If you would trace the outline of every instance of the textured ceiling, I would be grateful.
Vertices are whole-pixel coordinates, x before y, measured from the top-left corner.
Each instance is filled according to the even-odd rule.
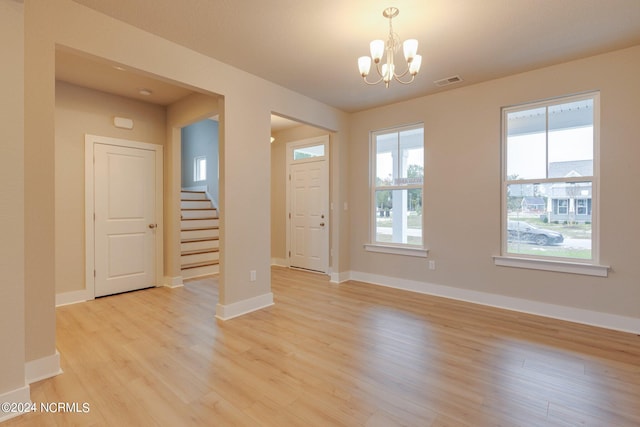
[[[332,0],[314,1],[292,0],[73,0],[78,3],[313,98],[346,111],[356,111],[445,90],[435,85],[433,81],[455,75],[462,77],[463,82],[447,88],[475,83],[625,47],[640,44],[640,0],[366,0]],[[422,69],[414,83],[406,86],[392,84],[387,90],[382,86],[367,86],[362,82],[357,69],[357,57],[367,54],[369,41],[376,38],[386,38],[388,23],[381,11],[391,5],[398,7],[401,13],[394,20],[394,29],[401,39],[418,38],[423,59]]]

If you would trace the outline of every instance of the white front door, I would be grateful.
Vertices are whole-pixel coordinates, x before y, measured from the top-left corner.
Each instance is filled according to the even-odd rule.
[[[290,145],[289,176],[289,208],[290,215],[289,248],[290,253],[289,260],[289,266],[327,273],[328,269],[329,214],[328,209],[328,170],[327,163],[328,137],[323,137],[320,141],[312,140]]]
[[[94,144],[94,186],[95,292],[96,297],[155,286],[156,282],[156,238],[157,226],[155,217],[156,209],[156,151],[106,144]]]

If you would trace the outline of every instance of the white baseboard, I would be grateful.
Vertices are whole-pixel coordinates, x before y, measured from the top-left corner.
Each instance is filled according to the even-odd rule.
[[[82,290],[74,291],[57,294],[55,295],[56,300],[55,301],[56,307],[78,303],[87,301],[93,298],[89,298],[88,291],[85,289]]]
[[[208,198],[212,205],[215,209],[218,209],[218,204],[216,200],[214,200],[214,199],[207,189],[205,192],[206,193],[206,197]]]
[[[165,283],[164,287],[175,288],[184,286],[183,280],[183,276],[175,276],[173,277],[169,276],[165,276],[164,283]]]
[[[273,293],[269,292],[269,293],[233,303],[225,305],[217,304],[216,309],[216,318],[223,320],[229,320],[236,317],[273,305]]]
[[[31,403],[30,396],[30,387],[27,385],[19,388],[2,394],[0,394],[0,403],[8,402],[9,403]],[[8,412],[0,411],[0,423],[23,414],[24,413],[18,412]]]
[[[365,273],[352,271],[349,275],[347,280],[355,280],[388,287],[437,296],[515,311],[537,315],[620,331],[640,334],[640,318],[635,318],[546,303],[488,293],[453,287]]]
[[[271,265],[274,266],[285,267],[289,267],[287,259],[283,258],[272,257],[271,260]]]
[[[351,272],[341,272],[335,273],[337,272],[332,272],[330,276],[330,282],[333,283],[341,283],[347,281],[351,279]]]
[[[28,385],[38,381],[56,376],[63,372],[60,366],[60,353],[56,350],[55,354],[31,361],[25,362],[25,379]]]

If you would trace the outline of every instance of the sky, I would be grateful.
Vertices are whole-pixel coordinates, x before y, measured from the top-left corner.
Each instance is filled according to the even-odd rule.
[[[535,133],[513,136],[509,137],[507,151],[507,176],[516,175],[521,179],[531,179],[546,178],[546,160],[545,133]],[[593,159],[593,126],[586,127],[572,128],[549,132],[549,142],[548,163],[555,162]]]

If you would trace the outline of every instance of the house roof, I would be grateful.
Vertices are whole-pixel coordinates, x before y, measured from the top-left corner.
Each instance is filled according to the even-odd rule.
[[[545,205],[546,203],[544,198],[540,197],[524,197],[523,199],[523,203],[525,203],[528,205]]]
[[[572,177],[589,176],[593,175],[593,160],[579,160],[575,161],[553,162],[549,163],[549,168],[548,173],[549,177],[553,177],[557,178],[562,177]]]

